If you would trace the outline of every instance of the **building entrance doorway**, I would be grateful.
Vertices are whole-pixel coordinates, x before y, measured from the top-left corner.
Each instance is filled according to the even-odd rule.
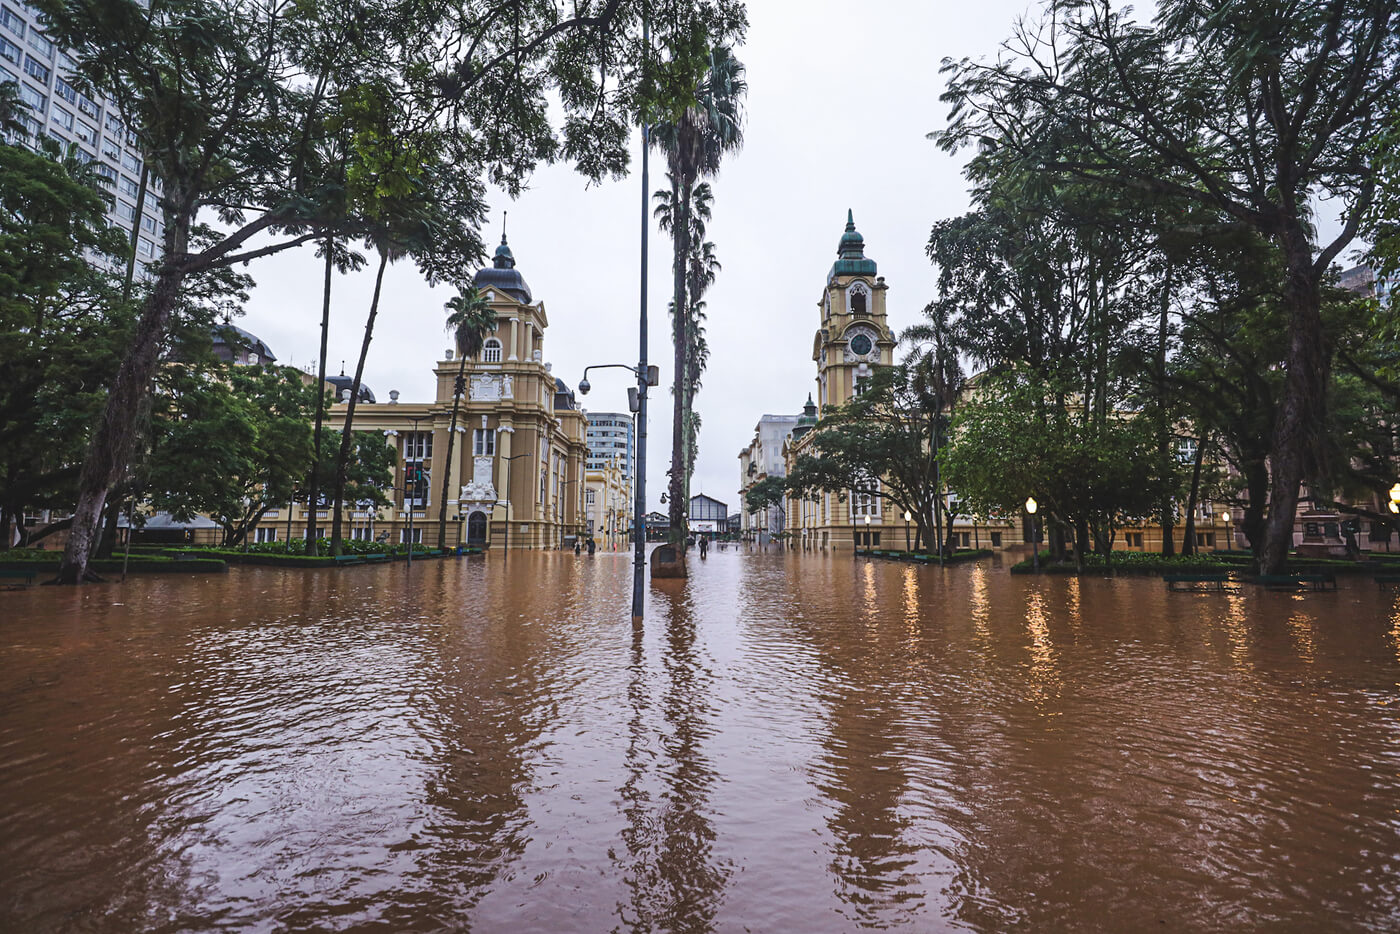
[[[468,519],[467,528],[467,545],[482,545],[486,544],[487,526],[487,520],[484,513],[478,511],[471,514]]]

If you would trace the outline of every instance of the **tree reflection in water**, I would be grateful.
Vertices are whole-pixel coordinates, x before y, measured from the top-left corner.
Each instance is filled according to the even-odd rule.
[[[616,906],[620,921],[614,931],[706,932],[713,929],[716,913],[732,866],[715,862],[713,851],[716,836],[709,800],[717,777],[703,746],[713,733],[710,693],[713,677],[696,650],[696,622],[688,590],[677,596],[654,589],[650,625],[654,627],[664,619],[665,639],[659,672],[651,671],[644,644],[644,624],[634,623],[627,694],[630,711],[624,783],[621,790],[626,825],[621,834],[629,864],[624,871],[624,883],[631,893],[630,901]],[[652,682],[660,675],[660,721],[655,720]]]

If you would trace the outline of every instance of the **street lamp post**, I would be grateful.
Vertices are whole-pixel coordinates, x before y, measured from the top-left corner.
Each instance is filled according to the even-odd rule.
[[[870,527],[872,523],[872,518],[868,511],[864,517],[864,522],[866,529],[866,540],[867,552],[873,549],[870,531]]]
[[[1038,574],[1038,562],[1039,542],[1038,527],[1036,517],[1038,505],[1034,497],[1028,497],[1025,504],[1026,509],[1031,518],[1031,537],[1033,564],[1033,572]]]
[[[909,525],[912,519],[912,513],[907,510],[904,513],[903,517],[906,524],[906,552],[911,552],[912,548],[910,536],[910,530]]]
[[[649,189],[648,174],[649,128],[644,122],[643,129],[642,193],[640,349],[638,365],[634,367],[624,364],[593,365],[585,367],[578,391],[585,396],[591,389],[587,376],[589,369],[622,368],[633,373],[637,381],[635,389],[629,390],[629,409],[636,417],[636,441],[634,519],[633,525],[635,537],[632,615],[634,623],[643,619],[646,530],[647,391],[649,386],[659,386],[659,368],[647,364],[647,252]]]

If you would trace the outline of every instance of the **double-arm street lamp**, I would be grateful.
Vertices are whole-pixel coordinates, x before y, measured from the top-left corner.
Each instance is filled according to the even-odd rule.
[[[659,385],[659,367],[647,365],[647,330],[646,297],[648,206],[647,158],[649,129],[644,125],[642,184],[643,190],[643,205],[641,283],[640,359],[636,368],[622,363],[586,366],[579,387],[579,393],[585,395],[592,389],[587,377],[590,369],[617,368],[628,370],[636,377],[637,385],[628,389],[629,409],[637,418],[635,473],[634,527],[635,539],[632,614],[634,623],[642,621],[645,573],[646,516],[647,388]]]

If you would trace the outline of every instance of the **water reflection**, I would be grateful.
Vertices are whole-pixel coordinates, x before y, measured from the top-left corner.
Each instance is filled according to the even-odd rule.
[[[683,585],[650,589],[647,622],[630,624],[628,560],[547,554],[310,574],[248,568],[210,579],[135,580],[124,588],[0,593],[0,931],[447,930],[593,931],[1143,929],[1391,930],[1400,910],[1400,598],[1345,581],[1339,594],[1170,594],[1155,580],[1023,578],[989,564],[942,568],[778,552],[714,552]]]
[[[710,793],[717,776],[704,751],[711,734],[709,700],[713,677],[697,651],[696,619],[687,593],[656,592],[652,620],[665,626],[659,724],[651,717],[652,696],[648,689],[649,661],[643,650],[643,625],[634,625],[628,693],[630,708],[625,780],[621,792],[627,824],[621,835],[625,849],[624,880],[631,897],[616,909],[621,922],[617,930],[694,932],[711,931],[730,868],[714,861],[716,831],[710,817]]]

